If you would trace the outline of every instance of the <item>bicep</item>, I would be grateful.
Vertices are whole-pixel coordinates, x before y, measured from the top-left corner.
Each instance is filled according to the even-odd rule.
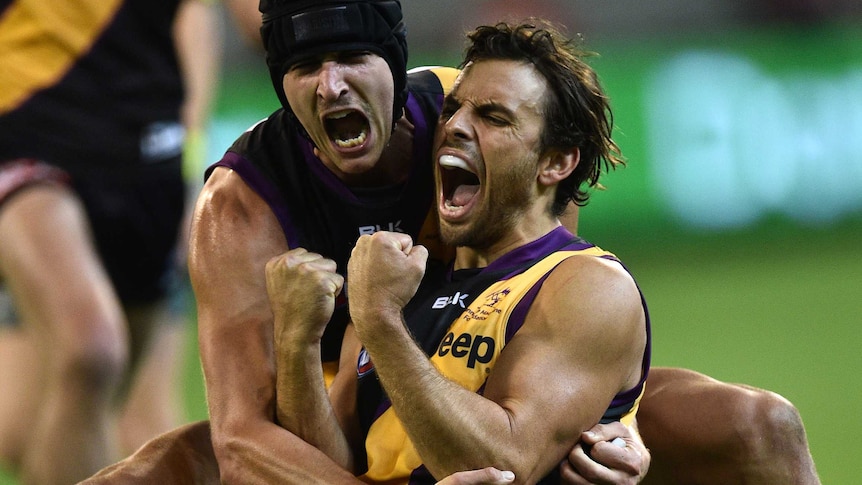
[[[199,343],[206,384],[214,425],[219,425],[220,418],[239,417],[247,413],[257,415],[270,412],[274,390],[274,367],[272,359],[272,318],[265,285],[264,267],[269,258],[286,250],[286,244],[275,219],[268,207],[232,171],[217,168],[200,195],[195,211],[190,242],[189,268],[198,308]]]
[[[488,380],[485,396],[497,402],[509,412],[514,431],[538,449],[545,450],[552,445],[560,457],[566,454],[582,432],[598,422],[616,393],[637,382],[644,341],[634,329],[644,323],[639,314],[640,299],[635,286],[616,288],[619,284],[618,277],[629,277],[607,269],[603,262],[597,269],[591,260],[585,267],[579,261],[560,265],[545,282],[529,311],[522,327],[503,350]]]

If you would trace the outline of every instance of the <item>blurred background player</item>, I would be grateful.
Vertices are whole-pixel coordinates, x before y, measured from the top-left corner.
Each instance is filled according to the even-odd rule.
[[[0,343],[0,459],[26,483],[63,484],[76,482],[128,453],[157,434],[184,421],[177,380],[184,349],[188,311],[169,307],[169,294],[186,263],[175,256],[186,194],[182,163],[182,150],[196,146],[202,135],[214,89],[221,41],[211,3],[197,0],[76,0],[58,3],[20,0],[4,2],[0,14],[0,271],[5,299]]]

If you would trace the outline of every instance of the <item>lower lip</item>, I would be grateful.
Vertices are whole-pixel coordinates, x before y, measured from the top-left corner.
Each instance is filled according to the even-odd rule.
[[[369,132],[364,143],[353,147],[345,148],[347,147],[342,147],[335,143],[334,141],[330,140],[330,143],[334,150],[342,154],[353,154],[357,152],[361,152],[367,150],[372,144],[372,136]]]
[[[479,194],[477,193],[467,204],[454,210],[446,206],[442,193],[438,202],[438,211],[440,218],[447,221],[456,222],[467,218],[472,210],[472,209]]]

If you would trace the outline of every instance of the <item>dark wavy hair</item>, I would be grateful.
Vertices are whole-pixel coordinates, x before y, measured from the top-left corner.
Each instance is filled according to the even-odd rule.
[[[546,80],[550,91],[544,103],[545,129],[541,137],[542,151],[552,148],[565,149],[579,147],[581,160],[573,173],[559,184],[552,208],[554,215],[562,215],[570,200],[583,207],[589,199],[587,188],[602,188],[599,179],[601,174],[626,163],[619,148],[612,138],[613,118],[608,99],[599,83],[596,73],[583,59],[596,54],[579,48],[574,40],[565,37],[550,22],[540,19],[530,19],[518,25],[504,22],[491,26],[480,26],[468,34],[469,42],[461,68],[472,62],[493,59],[521,61],[532,64]],[[587,187],[580,189],[585,182]]]

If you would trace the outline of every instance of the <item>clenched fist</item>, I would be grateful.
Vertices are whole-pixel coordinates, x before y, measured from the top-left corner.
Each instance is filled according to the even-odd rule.
[[[277,348],[292,345],[299,345],[320,340],[327,324],[333,314],[336,296],[342,291],[344,278],[336,272],[337,266],[334,261],[301,248],[297,248],[271,259],[266,266],[266,276],[267,290],[274,318],[274,335]]]
[[[360,337],[374,326],[383,322],[380,316],[398,314],[414,295],[425,272],[428,253],[425,247],[420,245],[414,246],[410,236],[402,233],[381,231],[370,235],[361,236],[355,245],[348,264],[350,315]]]

